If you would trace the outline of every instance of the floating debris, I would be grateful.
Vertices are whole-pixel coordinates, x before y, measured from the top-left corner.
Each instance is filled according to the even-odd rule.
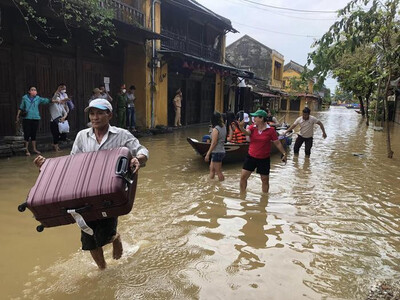
[[[365,157],[365,154],[361,153],[352,153],[353,156],[361,157]]]
[[[378,282],[373,286],[372,286],[366,299],[367,300],[400,300],[400,287],[399,289],[400,284],[389,283],[389,282],[384,281],[382,282]]]

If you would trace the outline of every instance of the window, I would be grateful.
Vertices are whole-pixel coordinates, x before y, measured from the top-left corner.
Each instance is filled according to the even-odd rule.
[[[274,67],[274,79],[277,80],[282,80],[281,74],[282,72],[282,64],[276,61],[275,60]]]

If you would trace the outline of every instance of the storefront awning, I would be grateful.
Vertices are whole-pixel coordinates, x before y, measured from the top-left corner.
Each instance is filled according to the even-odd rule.
[[[265,92],[253,92],[263,97],[275,98],[279,98],[281,96]]]
[[[165,49],[156,51],[160,54],[172,57],[196,61],[207,65],[222,69],[222,70],[229,71],[231,75],[238,77],[245,78],[250,78],[248,79],[254,78],[254,73],[249,71],[240,69],[224,64],[209,60],[196,56],[178,51],[177,51]]]
[[[300,94],[296,94],[295,96],[300,97],[313,98],[318,99],[322,97],[320,97],[312,94],[302,93],[298,93]]]

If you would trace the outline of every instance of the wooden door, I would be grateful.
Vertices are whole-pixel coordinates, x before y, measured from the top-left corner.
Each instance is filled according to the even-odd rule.
[[[295,98],[297,99],[290,100],[290,104],[289,102],[290,107],[289,110],[292,111],[299,111],[300,109],[300,97]]]
[[[205,77],[202,82],[201,99],[200,98],[201,104],[201,109],[200,118],[199,122],[203,123],[208,122],[210,122],[211,116],[214,111],[215,105],[215,75],[213,75],[213,76],[209,78]]]
[[[13,85],[11,78],[12,67],[11,62],[11,55],[9,49],[0,49],[0,136],[9,135],[15,135],[15,118],[17,109],[20,103],[19,99],[13,99],[11,93]]]
[[[196,124],[200,123],[201,105],[201,82],[193,80],[187,79],[186,94],[184,91],[183,95],[182,112],[184,112],[182,115],[182,124],[188,125],[189,124]]]

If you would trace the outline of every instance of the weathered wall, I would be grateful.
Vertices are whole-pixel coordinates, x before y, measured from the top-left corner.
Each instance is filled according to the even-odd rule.
[[[284,90],[289,91],[290,91],[290,79],[294,77],[296,78],[300,78],[301,76],[301,74],[296,71],[292,70],[293,69],[288,69],[283,72],[283,80],[285,80],[285,86]],[[307,93],[313,93],[313,89],[314,83],[312,80],[309,80],[308,83],[308,88]],[[305,90],[304,92],[306,92]]]
[[[272,49],[269,48],[250,37],[246,35],[240,39],[230,45],[226,49],[226,59],[234,64],[239,68],[245,69],[249,70],[254,73],[256,77],[262,78],[266,80],[271,81],[272,71],[272,62],[271,57]]]

